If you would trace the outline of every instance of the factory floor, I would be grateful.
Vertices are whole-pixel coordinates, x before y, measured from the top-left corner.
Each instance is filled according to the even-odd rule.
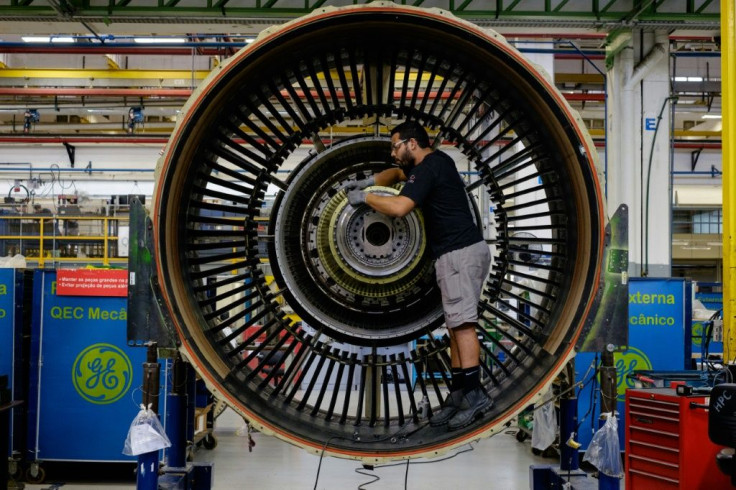
[[[462,447],[436,460],[412,460],[408,468],[404,461],[377,466],[371,470],[363,468],[359,462],[334,458],[324,458],[321,462],[319,457],[275,438],[258,433],[252,434],[255,445],[250,453],[247,434],[242,419],[228,408],[217,420],[214,434],[218,444],[213,450],[197,449],[193,460],[214,462],[214,490],[227,490],[248,488],[290,490],[315,488],[315,481],[318,477],[316,488],[333,490],[358,489],[375,490],[386,489],[465,490],[497,488],[506,490],[529,489],[529,466],[535,464],[556,464],[556,459],[536,456],[532,453],[529,439],[521,443],[516,440],[516,427],[491,437]],[[134,479],[125,477],[116,481],[91,481],[81,474],[56,477],[50,471],[44,484],[25,484],[26,490],[130,490],[136,487]]]

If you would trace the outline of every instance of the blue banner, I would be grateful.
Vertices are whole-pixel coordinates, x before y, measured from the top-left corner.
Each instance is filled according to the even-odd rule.
[[[14,350],[17,344],[14,314],[15,269],[0,269],[0,375],[8,375],[8,386],[13,394],[15,391],[15,368],[16,358]],[[14,432],[15,431],[11,430],[9,439],[8,456],[12,454]],[[12,418],[13,414],[11,411],[11,426],[13,425]]]
[[[130,424],[138,412],[141,401],[142,365],[146,359],[146,348],[128,347],[126,332],[127,298],[111,297],[77,297],[56,295],[56,272],[37,271],[34,283],[34,301],[39,307],[40,315],[34,310],[34,335],[38,336],[36,356],[44,361],[38,367],[37,388],[40,392],[38,410],[36,460],[105,461],[134,461],[133,457],[123,456],[122,451]],[[30,439],[28,447],[33,448],[36,441]]]
[[[688,313],[691,309],[684,279],[662,278],[631,278],[629,282],[628,302],[629,312],[629,344],[627,350],[614,353],[617,382],[617,409],[619,413],[619,440],[622,450],[624,446],[624,432],[625,390],[634,387],[634,381],[626,377],[635,370],[680,371],[690,368],[691,356],[691,322]],[[587,447],[597,427],[597,419],[600,413],[599,393],[590,391],[594,383],[589,378],[595,369],[589,369],[596,356],[591,353],[578,353],[575,359],[576,367],[576,381],[589,381],[579,393],[578,416],[581,421],[579,437],[583,450]]]
[[[13,317],[14,319],[14,269],[0,269],[0,375],[8,375],[10,388],[13,386],[13,379],[14,341],[15,331]]]

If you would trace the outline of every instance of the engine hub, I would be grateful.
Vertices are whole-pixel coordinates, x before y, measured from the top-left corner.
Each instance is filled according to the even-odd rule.
[[[386,139],[364,138],[346,140],[307,159],[290,176],[288,189],[277,198],[271,211],[274,237],[270,253],[274,273],[286,286],[285,295],[303,320],[310,325],[322,325],[336,339],[362,345],[379,345],[413,338],[417,332],[430,326],[439,326],[442,314],[439,304],[432,263],[426,251],[421,213],[416,209],[403,218],[389,218],[363,205],[356,208],[348,204],[345,184],[385,167],[389,144]],[[396,188],[373,188],[367,191],[382,194],[398,194]]]

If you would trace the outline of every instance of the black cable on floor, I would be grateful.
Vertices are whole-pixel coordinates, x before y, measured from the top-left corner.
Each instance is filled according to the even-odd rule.
[[[407,490],[408,486],[408,476],[409,466],[413,464],[428,464],[437,463],[449,460],[461,454],[475,450],[472,444],[468,443],[468,448],[457,452],[449,456],[440,459],[436,459],[425,461],[412,461],[407,458],[404,483],[404,490]],[[356,473],[363,474],[367,476],[376,476],[375,480],[362,484],[357,488],[361,490],[364,486],[372,484],[381,478],[376,475],[363,473],[361,468],[355,468]],[[382,465],[372,467],[372,471],[382,468],[393,467],[405,464],[401,462],[399,463],[393,463]]]
[[[380,480],[380,477],[374,473],[367,473],[362,470],[366,469],[367,468],[356,468],[355,471],[357,473],[366,476],[373,477],[374,479],[368,482],[362,484],[358,486],[358,490],[365,490],[365,488],[364,487],[374,483]],[[368,470],[371,471],[373,470]]]
[[[397,431],[382,438],[363,441],[350,439],[340,436],[334,436],[329,438],[324,444],[321,451],[317,472],[315,479],[314,490],[318,489],[317,488],[323,457],[327,447],[332,440],[350,440],[354,442],[360,442],[368,444],[383,442],[400,437],[405,438],[428,426],[428,422],[427,421],[420,423],[418,427],[413,430],[406,433],[401,432],[414,422],[409,421],[399,427]],[[374,483],[376,480],[363,484],[364,485]]]
[[[314,486],[314,490],[317,490],[317,487],[322,463],[324,454],[327,447],[330,442],[334,439],[339,439],[339,437],[330,437],[324,444],[321,451]]]

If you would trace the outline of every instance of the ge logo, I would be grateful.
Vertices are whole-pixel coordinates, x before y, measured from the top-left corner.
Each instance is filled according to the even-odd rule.
[[[702,344],[704,329],[703,323],[699,322],[694,322],[692,325],[692,342],[694,346],[699,346]]]
[[[97,404],[107,404],[117,401],[129,390],[132,382],[132,366],[129,358],[123,351],[114,345],[100,343],[89,346],[78,355],[74,363],[72,376],[75,389],[87,401]]]
[[[651,370],[652,366],[650,361],[646,355],[640,350],[630,346],[626,351],[614,354],[614,358],[616,370],[617,382],[617,392],[619,401],[625,401],[625,390],[629,388],[634,388],[634,380],[626,376],[636,370]]]

